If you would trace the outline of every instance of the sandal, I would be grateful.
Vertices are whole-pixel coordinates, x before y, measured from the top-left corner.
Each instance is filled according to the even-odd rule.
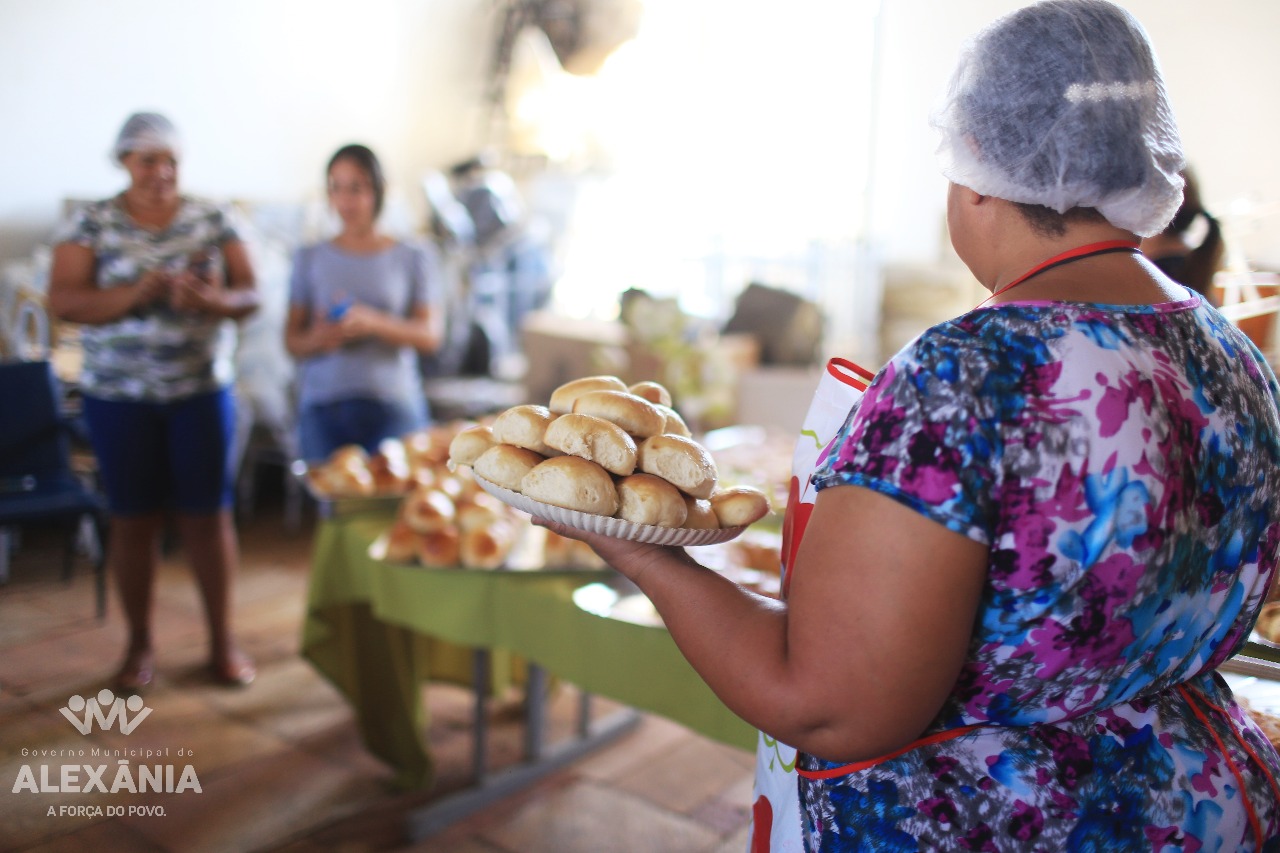
[[[252,683],[256,677],[256,670],[251,659],[241,651],[233,651],[220,661],[216,661],[210,664],[210,669],[213,679],[217,683],[225,686],[244,687]]]

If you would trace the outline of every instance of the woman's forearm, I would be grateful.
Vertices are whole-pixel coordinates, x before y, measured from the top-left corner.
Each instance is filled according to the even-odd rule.
[[[48,306],[51,313],[61,321],[90,325],[100,325],[110,323],[125,317],[138,308],[141,301],[140,297],[143,285],[139,282],[107,288],[101,288],[96,286],[71,288],[51,286],[48,297]]]

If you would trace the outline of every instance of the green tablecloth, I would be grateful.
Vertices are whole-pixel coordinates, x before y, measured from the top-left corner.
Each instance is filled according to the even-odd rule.
[[[586,690],[674,720],[714,739],[746,749],[755,748],[755,731],[725,708],[686,662],[665,629],[604,618],[580,610],[571,599],[576,588],[608,576],[607,572],[559,571],[486,571],[418,568],[385,563],[369,557],[369,546],[390,523],[384,515],[360,515],[322,521],[316,535],[302,654],[339,688],[353,707],[367,748],[395,769],[399,785],[429,786],[433,775],[420,687],[427,678],[470,683],[472,647],[492,649],[492,681],[499,690],[519,674],[520,657],[541,664],[547,671]]]

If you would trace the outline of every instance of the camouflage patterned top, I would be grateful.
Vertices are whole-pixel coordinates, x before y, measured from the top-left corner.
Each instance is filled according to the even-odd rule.
[[[111,323],[83,327],[80,334],[85,357],[80,386],[85,394],[105,400],[168,402],[214,391],[231,383],[233,377],[232,356],[235,340],[234,324],[227,320],[176,312],[161,303],[138,310]],[[85,205],[58,231],[57,240],[87,247],[95,253],[95,281],[101,289],[131,283],[150,268],[182,270],[197,256],[210,252],[217,256],[219,246],[241,239],[241,233],[229,209],[204,200],[183,196],[177,215],[169,226],[156,232],[139,226],[124,210],[119,196]]]

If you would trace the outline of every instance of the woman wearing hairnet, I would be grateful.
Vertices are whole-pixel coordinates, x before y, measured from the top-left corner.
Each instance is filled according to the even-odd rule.
[[[1182,149],[1145,31],[1127,12],[1102,0],[1059,0],[1026,7],[985,28],[965,51],[936,124],[941,132],[951,238],[959,255],[992,295],[980,308],[927,330],[888,362],[853,409],[812,478],[819,492],[779,603],[756,597],[674,550],[551,528],[584,538],[652,599],[684,654],[728,706],[776,741],[798,748],[791,804],[781,797],[754,803],[752,849],[869,850],[1261,850],[1280,835],[1279,757],[1214,670],[1244,644],[1275,570],[1280,536],[1280,387],[1258,350],[1199,296],[1165,277],[1137,252],[1139,237],[1160,231],[1180,204]],[[757,787],[791,769],[782,750],[761,759]]]
[[[116,578],[129,628],[128,649],[115,686],[131,692],[151,685],[155,667],[152,632],[153,584],[165,514],[172,512],[204,599],[210,634],[212,678],[221,683],[243,686],[254,678],[254,666],[236,644],[231,631],[231,583],[239,554],[231,510],[231,449],[235,426],[231,354],[234,338],[224,321],[247,316],[258,307],[254,276],[244,244],[228,209],[179,193],[177,179],[180,146],[175,126],[161,114],[137,113],[120,130],[113,154],[131,180],[120,195],[83,206],[59,234],[50,272],[49,307],[60,319],[81,324],[84,364],[80,378],[84,413],[111,512],[107,564]]]

